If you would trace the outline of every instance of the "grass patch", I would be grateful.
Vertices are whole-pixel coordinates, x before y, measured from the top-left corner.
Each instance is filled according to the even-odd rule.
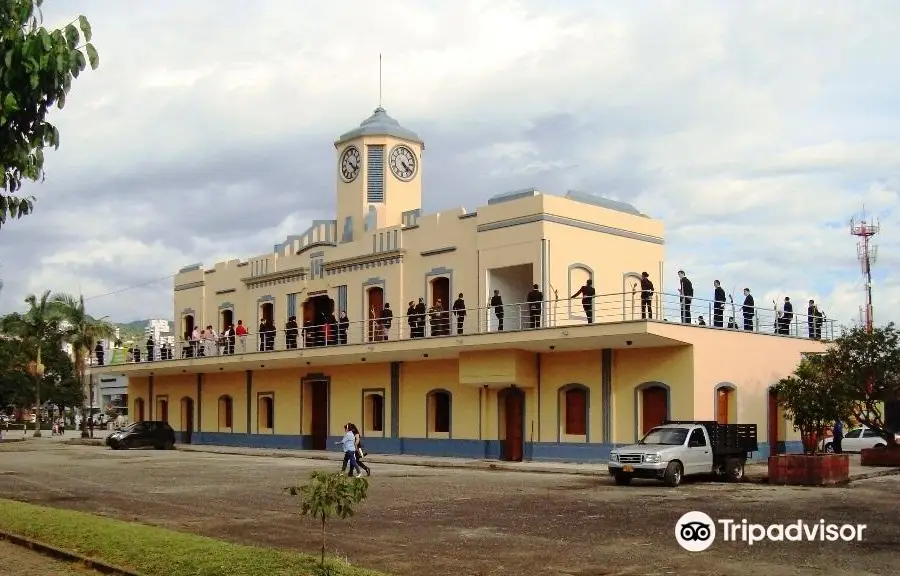
[[[216,539],[140,524],[121,521],[76,511],[32,505],[0,498],[0,529],[96,560],[105,562],[147,576],[311,576],[323,573],[318,566],[318,559],[309,555],[273,549],[235,544]],[[326,574],[337,576],[384,576],[377,572],[356,568],[339,561],[330,561]]]

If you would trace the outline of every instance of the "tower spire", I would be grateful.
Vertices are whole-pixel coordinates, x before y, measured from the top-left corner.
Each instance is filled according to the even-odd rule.
[[[382,89],[383,85],[382,74],[382,55],[383,54],[379,53],[379,92],[378,107],[381,108],[382,106]]]

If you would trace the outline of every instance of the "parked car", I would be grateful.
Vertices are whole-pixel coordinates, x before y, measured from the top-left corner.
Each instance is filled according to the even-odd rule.
[[[150,447],[157,449],[173,449],[175,442],[175,433],[173,429],[167,422],[159,421],[145,421],[134,423],[110,434],[106,439],[106,445],[113,449],[124,449]]]
[[[652,428],[637,444],[614,449],[610,455],[608,469],[618,485],[628,485],[634,477],[660,480],[673,487],[679,486],[684,476],[697,475],[716,475],[734,481],[742,481],[746,461],[758,448],[756,424],[722,424],[712,421],[666,421],[663,425]]]
[[[842,439],[841,448],[843,452],[861,452],[861,450],[871,448],[881,448],[886,447],[887,441],[876,432],[865,425],[861,425],[848,430]],[[827,453],[834,453],[833,437],[828,437],[823,442],[823,450]],[[895,433],[895,442],[900,443],[900,433]]]

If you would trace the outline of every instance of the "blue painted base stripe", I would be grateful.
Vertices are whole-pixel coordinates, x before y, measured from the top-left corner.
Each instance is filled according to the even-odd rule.
[[[500,460],[503,441],[493,440],[437,439],[408,438],[364,438],[365,449],[374,454],[418,455],[428,457],[446,457]],[[582,463],[606,462],[612,449],[618,445],[595,443],[572,443],[526,442],[524,448],[524,460]],[[193,443],[200,444],[251,448],[309,450],[313,444],[311,436],[203,432],[194,434],[192,438]],[[802,444],[799,440],[779,443],[779,451],[786,453],[802,453]],[[754,453],[752,459],[756,461],[767,459],[771,451],[768,443],[760,443],[758,452]],[[329,451],[341,451],[335,443],[341,440],[339,436],[328,437],[326,446]]]

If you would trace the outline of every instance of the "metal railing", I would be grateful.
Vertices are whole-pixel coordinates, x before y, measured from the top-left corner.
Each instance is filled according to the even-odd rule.
[[[337,319],[322,325],[305,324],[293,329],[273,327],[269,330],[227,337],[217,335],[176,341],[173,346],[154,347],[138,346],[106,352],[102,359],[92,356],[91,365],[177,360],[193,358],[328,347],[441,337],[457,337],[475,334],[507,332],[642,320],[687,324],[712,329],[747,331],[822,340],[834,339],[834,321],[821,316],[808,316],[804,313],[783,314],[774,308],[750,307],[693,297],[689,302],[677,295],[655,292],[648,300],[638,292],[595,295],[592,299],[558,299],[454,310],[430,308],[427,312],[355,321]]]

